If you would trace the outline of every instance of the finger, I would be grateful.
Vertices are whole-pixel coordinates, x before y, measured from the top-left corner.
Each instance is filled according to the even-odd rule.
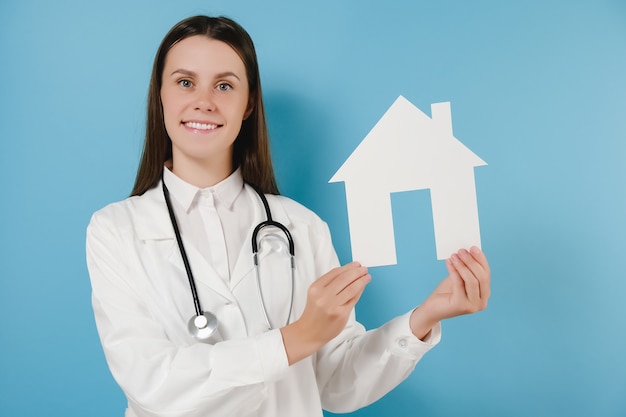
[[[333,295],[337,295],[339,294],[354,281],[362,277],[368,273],[366,267],[358,266],[353,266],[355,267],[345,269],[330,282],[328,284],[326,287],[329,292]]]
[[[463,248],[458,254],[453,254],[451,258],[453,265],[464,282],[465,292],[469,301],[473,304],[479,304],[481,299],[480,294],[480,283],[471,270],[467,266],[462,258],[465,258],[469,256]]]
[[[483,267],[474,257],[471,253],[464,249],[461,249],[456,255],[460,258],[465,267],[477,278],[480,276],[486,276],[487,272],[483,268]]]
[[[448,271],[450,280],[451,292],[453,294],[462,294],[464,299],[467,297],[463,280],[454,266],[451,258],[446,259],[446,267]]]
[[[371,274],[366,274],[361,276],[354,280],[341,291],[337,296],[337,305],[344,306],[354,306],[361,296],[364,291],[365,287],[371,282]]]
[[[472,271],[477,278],[488,277],[490,272],[488,263],[486,258],[484,254],[480,249],[474,246],[468,251],[463,249],[458,252],[459,255],[468,268]]]
[[[473,272],[474,276],[478,279],[480,287],[481,298],[485,301],[490,295],[490,268],[485,255],[478,247],[475,246],[470,249],[468,258],[464,260],[469,269]]]
[[[332,282],[340,275],[344,272],[351,269],[356,267],[360,267],[360,264],[357,262],[352,262],[345,265],[338,267],[332,269],[325,274],[316,281],[317,285],[324,287],[328,286]]]
[[[474,258],[481,266],[484,271],[488,273],[490,273],[490,268],[487,259],[485,255],[481,250],[481,249],[476,246],[472,246],[470,249],[470,253]]]

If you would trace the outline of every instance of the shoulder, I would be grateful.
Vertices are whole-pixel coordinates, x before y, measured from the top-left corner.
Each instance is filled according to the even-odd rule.
[[[302,204],[288,197],[277,195],[267,195],[268,202],[272,211],[273,219],[288,227],[293,233],[298,234],[303,238],[308,239],[311,243],[312,247],[316,247],[321,244],[327,244],[331,239],[331,235],[328,224],[313,211]]]
[[[296,201],[284,196],[268,195],[267,197],[276,219],[286,225],[292,233],[298,253],[307,255],[300,257],[298,262],[304,269],[309,271],[309,277],[317,278],[340,264],[333,246],[330,230],[327,223],[323,220],[313,211]]]
[[[267,199],[271,206],[279,206],[283,208],[286,214],[292,222],[317,224],[318,223],[325,223],[316,213],[302,204],[288,197],[280,195],[266,195]]]
[[[129,197],[123,200],[109,204],[92,214],[88,229],[114,226],[117,230],[122,230],[126,228],[133,228],[136,223],[143,218],[150,218],[154,212],[160,212],[164,210],[163,197],[158,192],[158,188],[154,188],[147,191],[142,195]]]

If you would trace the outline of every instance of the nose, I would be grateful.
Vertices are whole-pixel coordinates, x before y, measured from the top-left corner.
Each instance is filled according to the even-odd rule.
[[[213,96],[212,91],[204,89],[198,90],[196,100],[196,110],[205,111],[214,111],[216,108],[216,104]]]

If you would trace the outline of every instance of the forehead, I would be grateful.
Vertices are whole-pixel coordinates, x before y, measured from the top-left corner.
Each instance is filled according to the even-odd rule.
[[[245,76],[246,73],[244,64],[238,53],[229,45],[221,41],[203,36],[197,35],[183,39],[170,48],[165,58],[164,71],[164,75],[168,75],[171,71],[175,71],[179,69],[184,69],[200,73],[220,73],[228,71],[233,72],[239,76]]]

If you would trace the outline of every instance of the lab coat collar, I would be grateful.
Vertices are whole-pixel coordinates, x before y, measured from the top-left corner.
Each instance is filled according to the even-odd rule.
[[[142,196],[134,197],[131,201],[134,206],[135,212],[140,214],[134,220],[137,237],[141,240],[152,240],[175,239],[175,235],[164,198],[161,180],[156,186],[146,191]]]
[[[190,259],[195,280],[206,284],[226,298],[232,300],[232,291],[254,267],[252,253],[251,241],[254,227],[267,218],[261,200],[251,186],[245,184],[244,188],[247,198],[251,199],[254,210],[254,220],[252,226],[248,232],[237,259],[230,282],[230,290],[223,280],[216,275],[203,256],[199,254],[193,245],[186,245],[185,249]],[[147,191],[141,197],[134,197],[132,201],[139,215],[135,220],[135,225],[137,236],[140,240],[160,240],[170,245],[169,257],[170,261],[179,266],[184,272],[184,266],[175,240],[175,236],[163,194],[161,180],[157,186]],[[290,229],[292,222],[278,196],[267,195],[268,202],[274,219]],[[258,255],[260,262],[266,254],[262,250]],[[294,240],[298,239],[294,235]]]
[[[194,203],[203,192],[209,192],[213,194],[221,204],[230,209],[235,200],[243,188],[244,183],[240,168],[238,168],[229,176],[214,186],[205,188],[200,188],[190,184],[177,176],[165,165],[163,168],[163,178],[172,197],[177,200],[181,207],[188,213]]]

